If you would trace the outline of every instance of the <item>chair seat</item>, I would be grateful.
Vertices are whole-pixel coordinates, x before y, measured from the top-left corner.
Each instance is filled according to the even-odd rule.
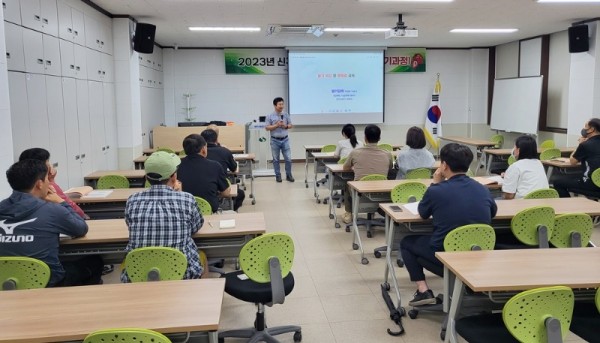
[[[501,313],[495,313],[497,314],[478,315],[461,318],[455,324],[456,330],[465,341],[472,343],[476,343],[480,342],[485,343],[520,343],[510,333],[504,324]]]
[[[245,302],[266,304],[272,302],[272,295],[270,283],[257,283],[251,280],[239,280],[238,275],[243,274],[242,270],[225,274],[226,282],[225,287],[225,291],[232,296]],[[285,293],[286,297],[294,289],[294,278],[292,272],[288,272],[290,273],[283,279]]]
[[[584,303],[576,302],[575,305],[570,330],[577,335],[588,342],[596,343],[600,343],[600,314],[595,304],[593,303]]]

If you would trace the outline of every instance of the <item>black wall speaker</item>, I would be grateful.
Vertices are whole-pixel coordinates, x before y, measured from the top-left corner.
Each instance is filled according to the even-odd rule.
[[[574,26],[568,28],[569,44],[569,53],[587,52],[589,50],[589,46],[588,25],[578,25]]]
[[[140,53],[145,53],[149,54],[153,52],[154,42],[156,27],[155,25],[144,23],[137,23],[135,32],[134,41],[134,50]]]

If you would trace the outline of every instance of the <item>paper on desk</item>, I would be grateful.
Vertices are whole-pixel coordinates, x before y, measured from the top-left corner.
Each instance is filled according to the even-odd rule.
[[[503,184],[503,180],[502,176],[498,175],[493,176],[487,177],[488,180],[492,181],[492,183],[495,182],[501,185]]]
[[[410,203],[406,203],[401,206],[410,212],[415,215],[417,215],[419,214],[418,209],[419,202],[414,202]]]
[[[72,237],[68,235],[60,233],[59,236],[59,237],[61,240],[64,239],[71,239]]]
[[[226,220],[220,220],[220,223],[219,228],[222,229],[234,228],[235,226],[235,219],[230,219]]]
[[[85,198],[102,198],[106,197],[112,193],[114,191],[110,190],[94,190],[86,195]]]

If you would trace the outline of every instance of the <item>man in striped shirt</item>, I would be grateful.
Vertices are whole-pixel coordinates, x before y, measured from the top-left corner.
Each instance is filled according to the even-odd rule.
[[[160,151],[154,153],[146,160],[145,165],[146,178],[151,185],[150,189],[131,195],[127,201],[125,211],[125,219],[129,229],[129,241],[126,250],[130,251],[139,247],[162,246],[176,248],[186,255],[188,263],[184,278],[189,279],[199,278],[203,274],[196,245],[192,238],[193,234],[199,230],[204,221],[199,211],[194,198],[191,194],[181,191],[181,185],[177,179],[177,168],[181,160],[176,154]],[[128,277],[125,269],[121,275],[121,282],[128,282]]]

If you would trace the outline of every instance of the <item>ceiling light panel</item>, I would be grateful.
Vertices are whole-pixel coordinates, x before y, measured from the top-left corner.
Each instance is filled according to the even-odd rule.
[[[513,33],[518,31],[518,29],[514,28],[488,28],[482,29],[460,28],[456,28],[458,29],[453,29],[449,31],[452,33]]]
[[[191,31],[198,31],[229,32],[258,32],[261,30],[260,27],[189,27],[190,32]]]

